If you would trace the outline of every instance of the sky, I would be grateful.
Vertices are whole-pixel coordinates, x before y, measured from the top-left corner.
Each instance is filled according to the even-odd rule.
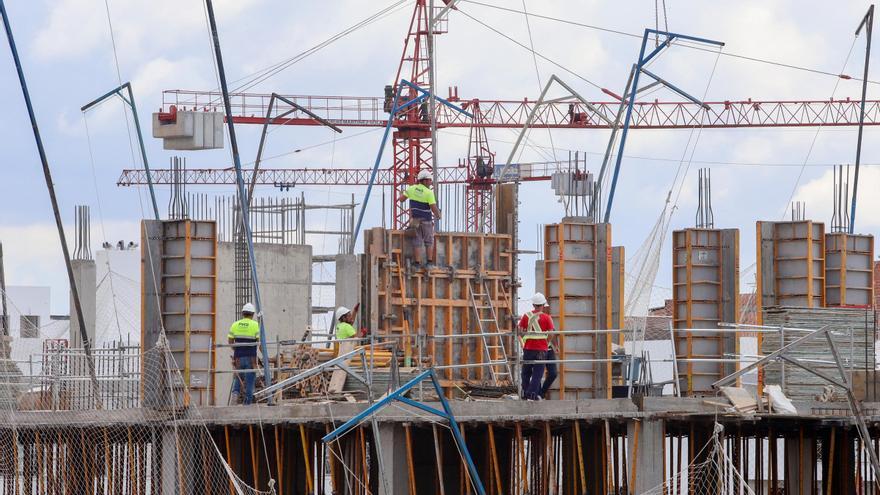
[[[151,165],[163,168],[174,155],[150,136],[151,113],[159,109],[164,89],[213,89],[217,86],[203,3],[195,0],[36,0],[6,2],[70,238],[75,204],[91,205],[93,251],[104,241],[137,240],[139,219],[150,214],[146,190],[115,186],[122,169],[142,167],[130,144],[128,117],[119,101],[111,101],[83,116],[79,107],[124,81],[132,81]],[[786,218],[791,200],[806,201],[807,218],[828,223],[831,217],[831,166],[855,161],[856,128],[708,129],[696,134],[688,130],[634,130],[628,141],[611,218],[614,243],[635,254],[657,220],[677,171],[687,171],[671,228],[694,226],[697,168],[712,167],[715,227],[740,228],[744,291],[753,278],[755,221]],[[463,0],[449,18],[448,31],[437,38],[437,93],[456,85],[461,98],[502,99],[537,98],[542,84],[554,73],[590,100],[609,100],[597,87],[621,92],[640,45],[637,37],[531,16],[528,26],[522,11],[636,35],[655,24],[655,1]],[[856,77],[862,70],[866,40],[852,36],[869,3],[860,1],[823,2],[802,0],[717,2],[666,0],[668,30],[726,42],[723,52]],[[53,312],[65,313],[68,305],[66,277],[47,192],[11,57],[5,43],[0,52],[0,132],[6,175],[0,182],[0,229],[8,285],[51,285]],[[394,2],[332,1],[216,0],[215,5],[227,74],[232,86],[261,69],[299,54]],[[413,4],[408,1],[388,15],[340,39],[247,90],[261,93],[378,96],[396,73]],[[859,98],[860,82],[676,46],[652,64],[652,71],[705,100]],[[268,139],[265,167],[369,167],[377,154],[381,133],[349,128],[336,141],[327,129],[273,128]],[[586,152],[588,169],[597,170],[609,133],[605,130],[532,131],[531,142],[519,158],[524,161],[567,158],[569,151]],[[874,234],[880,233],[880,148],[877,129],[865,130],[856,231]],[[535,249],[537,225],[558,221],[564,213],[546,182],[523,186],[521,193],[521,249]],[[362,188],[302,187],[284,193],[267,187],[257,192],[266,195],[306,195],[308,202],[329,203],[364,197]],[[468,153],[466,131],[441,130],[438,142],[440,164],[454,164]],[[229,149],[181,153],[190,168],[229,167]],[[239,125],[237,131],[245,162],[256,154],[259,127]],[[489,130],[490,145],[502,160],[511,151],[514,131]],[[654,299],[668,295],[671,256],[666,242]],[[377,225],[381,218],[381,201],[372,201],[367,211],[366,225]],[[231,195],[232,187],[193,187],[189,191]],[[680,99],[663,88],[641,98],[676,101]],[[533,44],[541,59],[486,26],[526,45]],[[168,188],[158,189],[160,210],[167,211]],[[522,273],[530,274],[534,256],[522,256]],[[535,288],[530,276],[523,277],[523,292],[529,293]],[[869,84],[868,98],[877,97],[878,84]]]

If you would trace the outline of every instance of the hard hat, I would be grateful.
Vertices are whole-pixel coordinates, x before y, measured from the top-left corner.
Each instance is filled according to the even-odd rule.
[[[545,297],[542,293],[539,292],[534,294],[531,299],[532,304],[536,306],[541,305],[546,305],[547,301]]]
[[[433,178],[432,173],[426,170],[421,170],[423,171],[420,171],[417,177],[418,182],[419,181],[426,180],[432,180]]]
[[[334,320],[337,321],[342,317],[349,313],[350,313],[351,310],[343,306],[339,306],[336,310],[334,314]]]
[[[253,314],[256,312],[255,307],[252,303],[247,303],[242,306],[241,312],[244,313],[249,313]]]

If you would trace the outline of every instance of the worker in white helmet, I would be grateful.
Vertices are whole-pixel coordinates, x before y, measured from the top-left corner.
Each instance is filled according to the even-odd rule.
[[[421,263],[423,258],[426,258],[426,270],[430,271],[434,266],[434,221],[441,219],[441,212],[438,206],[432,187],[432,174],[426,170],[421,170],[417,177],[417,183],[408,187],[398,199],[399,202],[409,200],[410,219],[408,232],[413,236],[414,264],[417,268]]]
[[[334,346],[337,354],[343,354],[352,350],[358,345],[358,341],[354,340],[358,333],[353,324],[360,304],[356,304],[351,310],[344,306],[339,307],[334,311],[335,336],[337,341]],[[366,336],[366,329],[362,329],[360,333],[361,337]]]
[[[260,325],[254,318],[256,310],[253,304],[247,303],[242,306],[241,312],[242,318],[231,325],[228,335],[228,343],[237,344],[233,348],[233,367],[237,370],[242,370],[235,373],[230,403],[237,404],[242,387],[244,388],[244,396],[243,403],[247,405],[252,404],[256,378],[257,348],[260,333]]]
[[[354,312],[346,307],[344,306],[339,306],[334,313],[335,331],[335,337],[339,340],[345,340],[355,337],[356,333],[357,333],[353,325],[354,319]]]
[[[542,381],[545,369],[545,363],[532,361],[546,361],[549,348],[547,332],[554,329],[552,318],[543,310],[547,303],[545,296],[537,292],[531,299],[533,310],[523,315],[519,323],[519,328],[525,332],[522,337],[523,363],[521,376],[522,398],[529,400],[540,400],[542,396]]]

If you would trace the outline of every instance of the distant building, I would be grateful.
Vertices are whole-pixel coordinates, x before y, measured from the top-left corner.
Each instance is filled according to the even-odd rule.
[[[646,319],[645,340],[667,340],[670,338],[669,329],[672,322],[673,310],[672,299],[666,299],[663,306],[653,308],[649,308],[648,315]],[[757,321],[757,315],[755,307],[756,297],[754,293],[740,294],[740,317],[738,323],[754,325]],[[742,332],[741,337],[751,333],[749,332]],[[874,270],[879,270],[876,266]]]
[[[11,346],[11,357],[18,365],[24,375],[39,374],[41,368],[40,355],[43,351],[44,345],[48,340],[67,339],[69,334],[69,319],[68,315],[58,316],[50,313],[51,288],[47,286],[7,286],[7,302],[9,330],[10,334],[13,338]]]

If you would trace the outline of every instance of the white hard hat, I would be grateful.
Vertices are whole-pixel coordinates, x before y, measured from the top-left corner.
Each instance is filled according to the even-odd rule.
[[[349,313],[350,313],[351,310],[343,306],[339,306],[336,310],[334,314],[334,320],[337,321],[343,316],[344,316]]]
[[[426,170],[423,170],[418,173],[417,180],[420,181],[428,179],[433,179],[432,173]]]
[[[538,292],[533,295],[531,299],[532,304],[536,306],[541,305],[546,305],[547,301],[545,297],[542,293]]]
[[[253,314],[256,312],[255,307],[252,303],[247,303],[242,306],[241,312],[244,313],[249,313]]]

